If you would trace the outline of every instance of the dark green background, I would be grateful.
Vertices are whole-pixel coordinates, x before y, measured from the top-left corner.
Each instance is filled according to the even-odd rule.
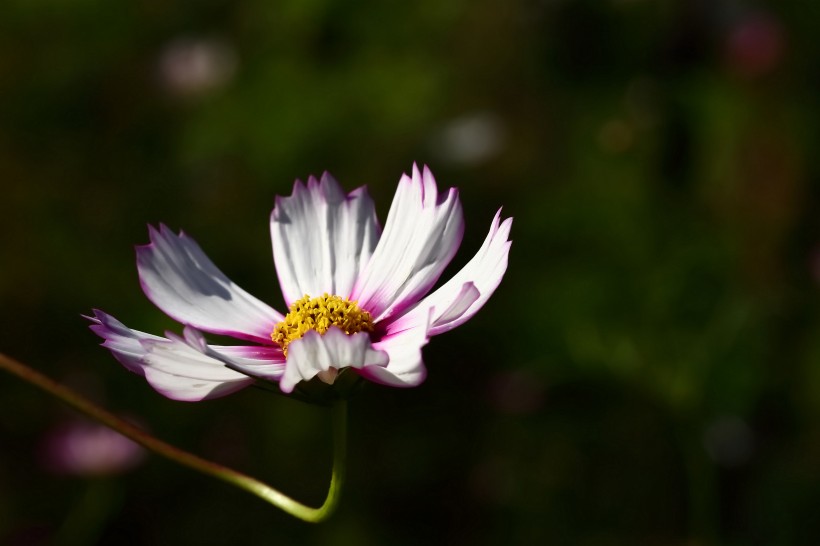
[[[467,232],[454,266],[464,263],[480,245],[498,205],[515,218],[509,270],[496,295],[471,323],[433,340],[424,352],[430,376],[419,389],[397,390],[371,385],[351,403],[349,479],[338,515],[320,527],[303,524],[241,492],[152,456],[131,472],[101,480],[50,474],[37,455],[48,431],[74,414],[11,376],[0,377],[0,544],[47,544],[58,535],[68,544],[536,544],[604,545],[809,544],[820,536],[820,185],[820,40],[820,4],[803,0],[772,2],[639,0],[203,1],[3,0],[0,12],[0,349],[73,386],[113,410],[134,417],[160,437],[263,478],[302,500],[320,502],[331,467],[328,411],[251,389],[223,399],[194,404],[166,400],[101,349],[80,314],[98,306],[135,328],[155,332],[179,328],[146,300],[138,285],[132,246],[147,241],[147,222],[185,229],[235,282],[282,310],[270,249],[267,220],[276,194],[289,194],[293,179],[330,170],[348,190],[367,183],[383,221],[400,174],[416,161],[431,165],[441,187],[460,187]],[[169,83],[161,60],[191,41],[220,48],[230,65],[211,87],[181,89]],[[465,158],[454,151],[453,126],[466,118],[490,133],[487,153]]]

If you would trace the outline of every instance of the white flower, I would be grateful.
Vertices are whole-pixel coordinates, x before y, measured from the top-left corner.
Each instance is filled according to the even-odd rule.
[[[430,338],[468,321],[484,304],[499,284],[507,267],[511,218],[501,221],[500,209],[480,250],[453,278],[428,295],[459,247],[463,232],[462,208],[455,188],[440,195],[431,171],[413,166],[412,176],[402,175],[383,230],[377,221],[372,200],[363,186],[346,195],[327,172],[318,181],[311,176],[306,186],[298,180],[290,197],[277,197],[270,223],[275,265],[289,313],[283,315],[232,283],[185,233],[176,234],[164,226],[150,229],[151,244],[136,248],[140,282],[148,298],[172,318],[185,325],[183,337],[168,332],[165,338],[130,329],[106,313],[95,310],[91,329],[105,340],[103,344],[127,369],[140,374],[159,392],[172,399],[194,401],[230,394],[261,379],[278,382],[281,390],[289,394],[299,382],[317,377],[330,384],[345,367],[372,381],[398,387],[418,386],[427,376],[420,351]],[[225,346],[208,344],[199,330],[254,343],[250,345]]]

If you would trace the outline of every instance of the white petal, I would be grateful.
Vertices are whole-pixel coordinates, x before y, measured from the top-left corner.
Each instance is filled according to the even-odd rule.
[[[447,307],[443,305],[434,308],[435,312],[440,310],[440,313],[436,313],[435,318],[434,326],[438,324],[445,324],[458,319],[464,315],[477,300],[481,297],[481,293],[473,282],[466,282],[454,296]],[[423,308],[423,303],[419,305]]]
[[[163,224],[159,231],[149,226],[151,243],[137,248],[137,262],[141,285],[149,299],[167,314],[178,321],[209,332],[228,335],[242,339],[247,339],[271,345],[270,335],[275,325],[284,318],[281,314],[243,290],[227,278],[204,253],[194,240],[183,233],[176,235]]]
[[[303,337],[288,344],[288,356],[285,371],[280,383],[281,391],[290,393],[298,382],[311,379],[321,372],[326,372],[331,368],[341,369],[347,367],[360,368],[387,365],[388,357],[384,351],[374,349],[366,332],[348,335],[333,325],[323,336],[311,329]]]
[[[416,322],[404,321],[401,330],[388,330],[388,334],[380,341],[373,344],[373,348],[385,351],[389,356],[389,362],[385,367],[371,366],[359,370],[360,375],[375,382],[395,387],[412,387],[417,386],[425,380],[427,372],[423,362],[421,349],[429,340],[427,333],[429,322],[429,316],[425,317],[420,313],[415,315]]]
[[[267,379],[278,379],[284,369],[284,361],[279,347],[258,347],[238,346],[234,347],[206,346],[200,333],[186,327],[184,340],[172,334],[165,338],[130,329],[108,314],[95,310],[94,317],[88,317],[92,322],[91,329],[106,341],[102,344],[129,370],[145,377],[154,388],[167,397],[179,400],[193,401],[227,395],[253,383],[254,379],[247,375]],[[226,360],[244,373],[240,373],[225,366]],[[204,355],[203,351],[208,352],[211,356]]]
[[[141,341],[146,352],[143,358],[144,366],[143,371],[146,379],[153,388],[168,398],[184,401],[198,401],[226,395],[253,384],[254,379],[228,368],[221,361],[206,355],[191,346],[183,339],[169,333],[169,339],[160,341],[152,340]]]
[[[370,260],[357,281],[350,298],[372,314],[377,322],[396,315],[413,304],[422,296],[430,290],[454,255],[461,241],[463,233],[463,217],[457,191],[452,187],[446,195],[439,195],[433,175],[426,166],[422,173],[414,164],[412,177],[403,175],[391,206],[383,234]]]
[[[486,302],[498,286],[507,268],[509,251],[511,243],[508,239],[511,227],[512,219],[508,218],[502,224],[499,210],[496,214],[487,237],[476,255],[450,280],[425,298],[405,316],[397,318],[394,328],[400,328],[403,321],[415,321],[414,314],[423,314],[433,310],[431,325],[428,335],[433,336],[450,330],[469,320]]]
[[[348,297],[360,270],[369,260],[378,240],[379,230],[372,200],[363,186],[346,195],[331,176],[325,172],[319,183],[311,176],[306,187],[298,180],[290,197],[277,197],[276,204],[271,216],[271,233],[275,266],[287,305],[307,294],[316,297],[325,293]]]

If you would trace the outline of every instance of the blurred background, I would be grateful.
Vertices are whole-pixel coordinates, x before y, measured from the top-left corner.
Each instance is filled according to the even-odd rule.
[[[132,451],[24,382],[0,373],[0,544],[477,544],[670,545],[811,544],[820,537],[820,263],[820,98],[820,4],[802,1],[697,0],[201,1],[3,0],[0,11],[0,348],[183,448],[251,473],[305,502],[321,503],[331,470],[329,411],[255,389],[196,405],[166,400],[101,349],[81,315],[99,307],[140,331],[181,330],[142,296],[132,246],[147,242],[146,224],[162,222],[191,234],[221,269],[247,291],[283,310],[270,250],[268,218],[276,194],[289,194],[294,180],[329,169],[347,190],[367,183],[383,221],[400,175],[416,161],[430,165],[441,187],[459,186],[467,220],[464,242],[449,272],[455,272],[478,248],[499,205],[514,219],[510,267],[498,291],[476,319],[425,347],[429,378],[420,388],[403,391],[371,385],[351,403],[349,480],[337,516],[321,526],[305,525],[247,494],[151,455]]]

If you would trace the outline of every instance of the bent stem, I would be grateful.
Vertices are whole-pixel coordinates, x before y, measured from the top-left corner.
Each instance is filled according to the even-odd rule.
[[[139,428],[94,404],[77,393],[29,367],[5,355],[0,352],[0,367],[27,382],[58,398],[76,410],[129,438],[149,450],[184,466],[234,485],[255,495],[293,516],[308,522],[317,523],[327,519],[337,507],[344,479],[346,458],[346,429],[347,413],[345,400],[339,400],[332,406],[333,422],[333,463],[331,481],[326,499],[320,507],[312,508],[293,499],[270,486],[250,476],[205,459],[175,447],[156,438]]]

